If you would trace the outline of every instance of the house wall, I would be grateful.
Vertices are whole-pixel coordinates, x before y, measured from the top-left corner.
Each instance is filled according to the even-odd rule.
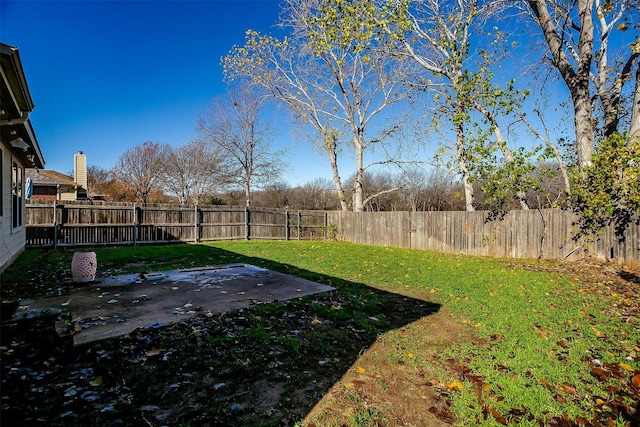
[[[31,199],[35,201],[76,201],[78,197],[76,186],[66,185],[60,185],[58,189],[56,186],[44,186],[35,184],[34,187]]]
[[[58,196],[57,195],[57,188],[54,186],[42,186],[34,185],[33,189],[33,193],[30,200],[35,201],[56,201]]]
[[[76,190],[74,186],[62,185],[60,185],[60,200],[63,201],[73,201],[77,200],[77,195]]]
[[[25,248],[26,237],[25,214],[26,209],[22,209],[23,218],[20,227],[14,229],[12,225],[12,208],[11,185],[11,165],[12,161],[17,161],[18,165],[24,169],[24,165],[12,156],[9,148],[3,141],[0,145],[1,152],[0,156],[2,177],[1,181],[2,191],[2,202],[0,220],[0,272],[4,271],[11,261],[13,261]]]

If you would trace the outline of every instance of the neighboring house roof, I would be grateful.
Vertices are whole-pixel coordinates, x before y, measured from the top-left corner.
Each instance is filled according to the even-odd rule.
[[[18,49],[0,42],[0,94],[1,102],[0,115],[1,139],[13,148],[13,154],[19,158],[24,165],[44,168],[44,159],[28,114],[35,108],[28,88]]]
[[[27,169],[25,173],[26,178],[31,178],[34,186],[51,186],[64,185],[77,186],[78,184],[74,181],[72,177],[52,170],[32,169]]]

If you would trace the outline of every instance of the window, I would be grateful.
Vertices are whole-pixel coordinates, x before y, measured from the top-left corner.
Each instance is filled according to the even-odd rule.
[[[22,226],[23,218],[23,199],[22,201],[23,193],[23,175],[24,171],[16,161],[12,161],[12,175],[11,179],[12,191],[12,214],[13,228],[17,228]]]

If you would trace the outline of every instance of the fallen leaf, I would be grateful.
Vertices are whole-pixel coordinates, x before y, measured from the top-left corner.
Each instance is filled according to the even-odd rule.
[[[354,380],[352,383],[354,387],[359,388],[357,387],[362,387],[365,383],[365,381],[358,380]]]
[[[637,374],[633,376],[631,382],[634,387],[640,389],[640,374]]]
[[[576,390],[572,385],[568,384],[562,384],[564,385],[560,385],[559,388],[566,393],[571,394],[575,394],[576,392]]]
[[[90,380],[89,385],[96,387],[102,385],[103,383],[103,378],[102,376],[98,376],[91,381]]]
[[[591,371],[591,375],[595,377],[600,381],[604,381],[609,377],[609,373],[605,370],[600,368],[592,368]]]
[[[494,409],[486,407],[485,408],[484,406],[483,411],[486,419],[487,415],[491,415],[497,422],[503,425],[508,425],[508,424],[505,418],[501,416],[499,412]]]
[[[627,370],[631,372],[635,372],[635,368],[627,364],[623,363],[619,363],[619,366],[622,368]]]
[[[446,384],[447,388],[452,389],[462,390],[463,386],[461,382],[457,381],[452,381],[454,382],[446,382]]]
[[[549,332],[544,330],[539,326],[538,325],[534,325],[533,327],[537,334],[541,337],[545,337],[549,335]]]
[[[363,373],[367,370],[366,369],[362,367],[358,366],[356,366],[356,370],[357,372],[362,374]]]
[[[146,351],[146,356],[150,357],[155,356],[160,354],[162,352],[158,349],[155,348],[151,350],[147,352]]]
[[[445,385],[440,381],[437,379],[433,379],[429,381],[429,384],[432,386],[441,388]]]

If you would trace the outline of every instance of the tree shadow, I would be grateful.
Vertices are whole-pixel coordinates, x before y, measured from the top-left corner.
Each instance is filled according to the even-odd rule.
[[[194,259],[206,258],[220,264],[242,262],[332,286],[335,291],[284,301],[254,305],[248,308],[220,314],[204,313],[188,320],[163,327],[138,329],[126,336],[75,347],[69,345],[69,338],[58,338],[50,324],[31,325],[13,336],[14,350],[9,357],[2,356],[2,425],[154,425],[158,423],[165,425],[237,426],[290,425],[302,419],[351,368],[355,362],[382,334],[402,327],[439,311],[441,305],[381,290],[362,284],[260,258],[251,257],[208,246],[190,246]]]
[[[637,285],[640,285],[640,275],[634,272],[627,271],[623,270],[617,270],[616,273],[620,278],[626,281],[631,282]]]

